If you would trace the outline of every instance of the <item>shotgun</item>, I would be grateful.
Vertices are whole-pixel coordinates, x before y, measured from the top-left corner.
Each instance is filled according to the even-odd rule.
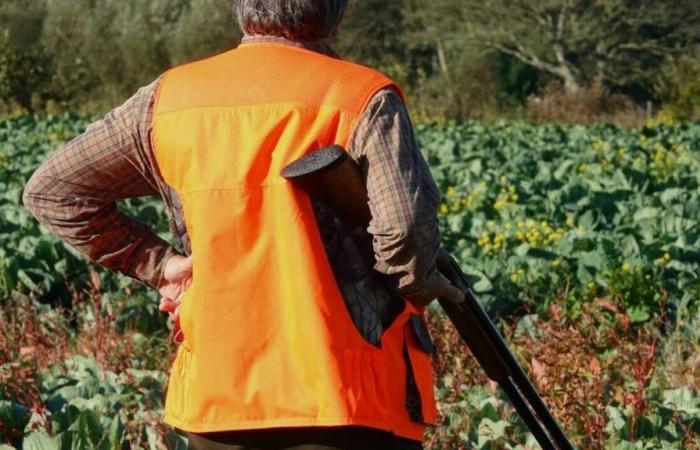
[[[448,252],[441,248],[438,253],[436,267],[449,282],[465,294],[464,300],[458,303],[442,298],[437,300],[469,349],[490,379],[498,383],[542,448],[546,450],[570,450],[574,448],[506,344],[493,323],[479,303],[458,263]],[[367,193],[359,167],[347,154],[343,147],[335,145],[323,148],[310,153],[286,166],[281,173],[282,177],[289,180],[313,197],[322,201],[354,223],[367,226],[371,218]]]

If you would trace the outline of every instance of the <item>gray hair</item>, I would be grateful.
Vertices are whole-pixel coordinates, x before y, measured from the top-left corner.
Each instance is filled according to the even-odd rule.
[[[249,35],[255,34],[279,36],[296,41],[317,41],[331,38],[342,19],[348,0],[237,0],[234,5],[234,10],[240,27],[243,32]]]

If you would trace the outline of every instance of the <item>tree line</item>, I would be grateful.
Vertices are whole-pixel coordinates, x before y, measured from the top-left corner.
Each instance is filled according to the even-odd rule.
[[[547,118],[596,119],[609,112],[658,110],[680,121],[700,116],[700,11],[696,0],[420,0],[352,0],[335,46],[341,56],[378,68],[396,79],[405,89],[415,114],[425,117],[468,118],[526,117],[540,114]],[[171,66],[233,47],[241,36],[233,18],[231,0],[11,0],[0,4],[0,107],[6,112],[20,110],[32,112],[73,110],[97,113],[111,108]]]

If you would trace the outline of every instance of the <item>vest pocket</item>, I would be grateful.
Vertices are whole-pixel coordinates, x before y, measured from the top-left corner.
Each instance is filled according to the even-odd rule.
[[[416,314],[410,314],[409,318],[404,327],[404,337],[403,354],[406,367],[406,388],[405,407],[412,421],[427,424],[436,424],[436,413],[433,388],[433,381],[431,355],[434,355],[436,351],[425,324],[420,316]]]
[[[183,420],[187,411],[188,397],[187,392],[188,388],[187,383],[187,379],[191,356],[191,352],[185,347],[181,345],[177,348],[177,353],[168,380],[166,404],[166,411],[178,419]]]
[[[192,333],[191,310],[191,305],[192,299],[190,298],[191,294],[191,285],[183,292],[182,299],[180,306],[179,317],[179,323],[181,338],[179,345],[185,348],[188,352],[192,352]]]

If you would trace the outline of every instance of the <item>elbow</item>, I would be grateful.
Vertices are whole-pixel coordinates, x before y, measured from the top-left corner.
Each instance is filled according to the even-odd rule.
[[[21,201],[22,201],[22,205],[34,215],[35,201],[37,189],[36,172],[34,174],[28,181],[24,186]]]
[[[21,199],[23,206],[37,219],[40,217],[42,208],[42,180],[44,177],[41,168],[38,168],[27,182],[24,187]]]

